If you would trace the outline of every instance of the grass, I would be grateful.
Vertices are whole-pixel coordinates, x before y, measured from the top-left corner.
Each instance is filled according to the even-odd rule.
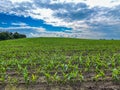
[[[0,83],[3,84],[18,84],[23,83],[27,85],[31,84],[40,83],[44,83],[51,84],[49,83],[57,84],[74,83],[78,82],[93,81],[105,80],[114,81],[120,81],[120,41],[118,40],[91,40],[83,39],[63,38],[27,38],[25,39],[9,40],[0,42]]]

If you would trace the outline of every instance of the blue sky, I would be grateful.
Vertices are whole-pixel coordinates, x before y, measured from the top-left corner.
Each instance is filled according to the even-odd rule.
[[[0,0],[0,31],[4,31],[17,32],[25,34],[29,37],[65,37],[80,38],[99,39],[120,39],[120,0]]]

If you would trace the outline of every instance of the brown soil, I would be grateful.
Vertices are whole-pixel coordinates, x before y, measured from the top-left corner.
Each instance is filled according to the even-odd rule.
[[[38,77],[40,78],[38,79],[36,84],[31,84],[27,86],[25,84],[23,77],[21,75],[17,75],[17,73],[13,71],[14,72],[8,71],[7,73],[13,77],[18,78],[19,82],[17,86],[15,85],[11,85],[0,83],[0,90],[120,90],[120,84],[119,80],[118,82],[113,82],[111,77],[111,73],[110,72],[106,72],[106,76],[109,78],[104,79],[100,78],[98,81],[94,81],[91,79],[90,78],[94,76],[95,73],[94,72],[92,73],[93,72],[89,73],[84,73],[84,75],[86,79],[87,80],[82,81],[84,82],[77,81],[73,83],[61,84],[47,84],[47,81],[46,81],[44,76],[40,75],[42,77]],[[7,80],[6,81],[7,83]]]
[[[96,81],[98,82],[92,81],[87,81],[89,82],[85,82],[79,83],[79,82],[75,84],[75,83],[68,84],[64,84],[63,86],[63,84],[59,85],[51,84],[52,85],[48,84],[50,85],[43,83],[39,83],[27,86],[23,83],[22,83],[17,86],[14,86],[10,85],[12,86],[8,85],[0,85],[0,90],[120,90],[120,83],[116,83],[111,81]]]

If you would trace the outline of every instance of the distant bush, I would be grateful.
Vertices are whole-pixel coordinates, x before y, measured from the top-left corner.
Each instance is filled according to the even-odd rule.
[[[0,32],[0,40],[4,40],[15,39],[22,38],[26,38],[26,35],[18,33],[18,32],[13,33],[11,32]]]

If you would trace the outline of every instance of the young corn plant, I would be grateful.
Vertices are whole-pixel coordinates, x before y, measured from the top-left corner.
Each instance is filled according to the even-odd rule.
[[[115,68],[115,62],[116,64],[115,60],[115,56],[112,56],[111,59],[111,67],[114,68]]]
[[[2,74],[0,77],[0,83],[1,81],[3,85],[4,84],[6,79],[6,75]]]
[[[78,77],[79,79],[78,80],[82,81],[80,82],[84,81],[84,77],[82,73],[79,73]]]
[[[84,60],[83,62],[84,59],[83,60],[81,55],[78,59],[79,59],[80,66],[81,65],[85,64],[84,63]]]
[[[18,85],[18,80],[19,79],[8,76],[8,80],[7,80],[10,85]]]
[[[51,77],[52,82],[54,83],[58,83],[62,80],[61,79],[57,72]]]
[[[27,68],[26,66],[23,70],[23,75],[26,86],[27,85],[30,83],[30,80]]]
[[[5,81],[7,77],[6,68],[3,66],[1,66],[0,71],[1,75],[0,76],[0,81],[3,83],[5,83]]]
[[[96,77],[93,77],[93,80],[98,81],[100,77],[101,78],[104,79],[105,78],[105,74],[104,71],[100,70],[98,71],[100,72],[96,72],[98,73],[94,76]]]
[[[17,68],[16,73],[17,71],[18,75],[20,75],[23,68],[21,65],[22,64],[17,63]]]
[[[74,81],[76,79],[78,75],[78,71],[74,71],[70,72],[67,79],[68,79],[68,81],[73,79]]]
[[[46,78],[48,85],[51,81],[51,74],[49,72],[45,72],[45,70],[43,73]]]
[[[34,74],[32,74],[31,79],[32,83],[35,84],[37,82],[38,76]]]
[[[90,70],[90,67],[91,61],[89,57],[87,57],[87,59],[85,63],[85,70],[86,72]]]
[[[67,82],[70,78],[69,79],[69,74],[64,72],[62,72],[62,79],[63,83],[62,81],[63,84]]]
[[[112,79],[115,81],[119,81],[120,79],[120,71],[118,69],[114,68],[112,71]]]

